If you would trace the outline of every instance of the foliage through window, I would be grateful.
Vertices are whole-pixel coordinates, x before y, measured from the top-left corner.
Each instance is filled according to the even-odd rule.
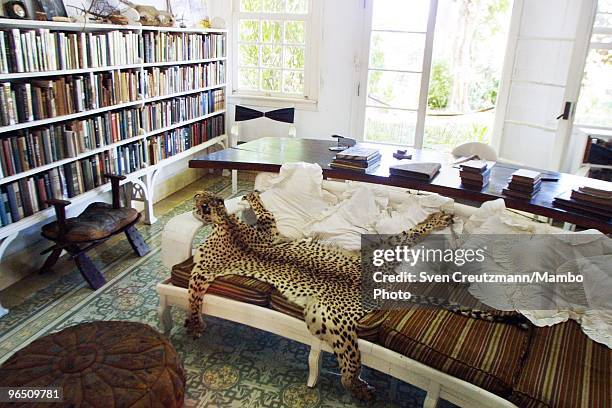
[[[234,89],[247,94],[274,96],[308,97],[307,81],[308,69],[308,39],[311,4],[312,0],[235,0],[238,2],[235,21],[236,25],[237,53]]]
[[[594,24],[589,53],[586,60],[586,65],[576,115],[576,121],[579,125],[607,127],[612,129],[612,0],[599,0]]]

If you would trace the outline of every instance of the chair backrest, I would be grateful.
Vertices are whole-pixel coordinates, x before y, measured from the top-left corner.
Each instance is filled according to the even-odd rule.
[[[456,157],[464,157],[473,155],[477,155],[481,160],[496,161],[498,157],[496,151],[489,145],[484,143],[478,142],[468,142],[460,145],[454,148],[451,153]]]
[[[231,143],[234,147],[240,139],[241,128],[240,123],[260,118],[267,118],[276,121],[289,124],[288,137],[296,137],[296,129],[294,125],[295,113],[295,107],[277,109],[265,112],[264,112],[238,105],[235,105],[235,123],[231,130]]]

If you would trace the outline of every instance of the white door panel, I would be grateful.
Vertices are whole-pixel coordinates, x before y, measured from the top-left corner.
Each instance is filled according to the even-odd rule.
[[[517,44],[516,59],[514,70],[514,80],[527,81],[565,86],[568,72],[567,67],[571,60],[573,42],[569,41],[560,41],[550,40],[535,39],[522,41]]]
[[[562,103],[564,95],[564,89],[559,87],[543,85],[520,83],[514,83],[511,89],[508,107],[506,117],[506,121],[514,121],[531,124],[535,126],[548,128],[555,131],[557,127],[558,106]]]
[[[521,36],[532,37],[561,38],[575,38],[581,8],[584,4],[583,0],[525,0],[522,16],[521,27]]]
[[[516,0],[514,4],[511,26],[497,108],[493,140],[501,159],[552,170],[560,170],[573,120],[575,104],[577,100],[596,7],[596,0]],[[567,114],[558,119],[568,105]]]

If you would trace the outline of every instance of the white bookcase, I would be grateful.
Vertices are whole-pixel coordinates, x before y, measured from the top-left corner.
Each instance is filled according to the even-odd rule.
[[[18,29],[23,31],[45,29],[55,32],[78,33],[104,33],[112,31],[131,32],[136,34],[140,37],[152,32],[169,33],[185,38],[191,34],[219,34],[225,37],[224,45],[225,51],[223,57],[159,62],[144,62],[144,56],[140,55],[136,64],[64,70],[10,73],[0,73],[0,83],[13,82],[26,82],[31,79],[56,78],[71,75],[91,75],[95,73],[127,70],[140,71],[140,90],[144,89],[145,74],[148,68],[205,64],[223,61],[224,78],[227,78],[227,51],[228,43],[226,30],[164,27],[126,26],[103,24],[62,23],[43,21],[0,19],[0,30]],[[222,116],[227,130],[225,103],[227,92],[226,83],[217,83],[210,86],[190,89],[172,94],[147,98],[140,91],[137,100],[90,110],[86,110],[71,114],[9,125],[0,127],[0,139],[14,135],[16,131],[64,122],[92,116],[110,111],[119,111],[123,109],[142,109],[151,103],[168,100],[183,96],[196,95],[205,91],[223,89],[225,93],[222,106],[213,112],[192,119],[176,122],[155,130],[145,132],[142,128],[129,138],[89,150],[72,157],[63,159],[12,175],[0,178],[0,186],[28,177],[125,145],[140,141],[197,123],[213,117]],[[172,163],[182,160],[216,144],[227,147],[227,134],[222,134],[174,155],[144,167],[126,175],[128,200],[143,201],[145,210],[145,222],[153,224],[156,220],[153,211],[153,188],[160,170]],[[0,228],[0,261],[8,247],[21,231],[48,219],[53,216],[53,208],[48,208]],[[70,198],[73,206],[80,206],[93,200],[100,194],[111,190],[108,183]],[[5,311],[0,304],[0,316]]]

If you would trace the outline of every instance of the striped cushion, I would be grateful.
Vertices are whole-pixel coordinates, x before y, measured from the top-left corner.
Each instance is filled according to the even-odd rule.
[[[560,407],[575,408],[582,407],[612,408],[612,382],[611,378],[612,350],[603,345],[590,340],[581,330],[579,325],[573,321],[569,321],[549,327],[535,328],[531,344],[522,371],[510,399],[520,407]]]
[[[272,290],[272,286],[253,278],[245,277],[233,275],[218,277],[209,288],[207,293],[219,295],[247,303],[263,306],[268,306],[270,294]],[[188,288],[190,275],[194,265],[193,259],[191,258],[186,261],[173,267],[171,273],[171,280],[172,284],[179,287]]]
[[[359,338],[375,342],[378,340],[378,334],[381,326],[389,313],[386,311],[375,311],[368,314],[359,321],[357,328],[357,333]],[[274,290],[270,299],[270,308],[280,312],[297,318],[301,320],[303,319],[303,308],[296,304],[288,300],[278,291]]]
[[[419,307],[415,307],[407,310],[391,310],[389,317],[382,325],[379,337],[383,346],[458,378],[471,382],[480,387],[504,397],[509,395],[528,347],[529,331],[507,324],[493,323],[461,316],[445,310]]]

